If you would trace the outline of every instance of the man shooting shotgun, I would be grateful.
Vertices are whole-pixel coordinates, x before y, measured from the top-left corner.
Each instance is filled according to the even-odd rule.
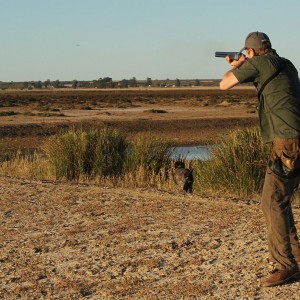
[[[269,253],[269,261],[274,264],[275,268],[269,277],[264,280],[263,285],[268,287],[283,284],[299,276],[300,247],[291,206],[291,199],[299,184],[300,174],[300,88],[298,72],[292,63],[288,60],[279,56],[272,47],[269,37],[263,32],[252,32],[247,36],[243,50],[247,52],[247,57],[243,54],[233,57],[231,53],[216,52],[216,56],[225,55],[226,61],[235,67],[225,73],[220,83],[220,89],[225,90],[229,89],[240,83],[253,82],[258,92],[258,110],[261,133],[264,142],[273,144],[267,169],[262,193],[261,204],[267,227],[267,237]]]

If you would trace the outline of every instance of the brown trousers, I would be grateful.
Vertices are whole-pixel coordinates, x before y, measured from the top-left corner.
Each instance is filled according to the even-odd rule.
[[[300,246],[294,221],[291,204],[292,197],[299,184],[300,176],[298,176],[291,178],[284,178],[276,174],[268,167],[266,173],[261,202],[262,210],[266,220],[267,228],[267,236],[269,253],[270,259],[276,262],[276,268],[280,270],[287,269],[292,269],[298,266],[295,257],[300,258]],[[300,144],[300,139],[275,139],[273,145],[271,156],[271,160],[277,157],[283,157],[282,161],[283,163],[291,158],[292,162],[288,162],[285,166],[297,166],[300,160],[299,148]]]

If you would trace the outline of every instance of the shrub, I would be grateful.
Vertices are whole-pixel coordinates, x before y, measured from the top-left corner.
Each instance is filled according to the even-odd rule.
[[[0,151],[0,163],[6,161],[8,161],[14,158],[14,154],[11,152],[7,152],[3,151],[5,152]]]
[[[10,111],[2,111],[1,113],[0,111],[0,116],[10,116],[20,114],[18,112]]]
[[[86,155],[87,142],[86,133],[82,131],[70,130],[70,131],[56,135],[50,137],[46,143],[43,148],[51,166],[56,178],[59,179],[65,177],[70,180],[77,179],[84,173],[85,153]]]
[[[196,173],[196,178],[195,187],[198,191],[207,192],[216,192],[220,194],[224,193],[239,196],[247,196],[256,194],[261,192],[265,171],[270,149],[268,145],[264,144],[260,136],[259,127],[238,130],[231,133],[228,137],[221,140],[219,145],[213,148],[210,161],[200,161],[194,166]]]
[[[141,168],[147,172],[153,172],[158,175],[160,169],[169,167],[171,162],[171,156],[173,151],[170,143],[166,142],[161,138],[154,135],[148,132],[142,133],[136,135],[131,144],[131,146],[128,152],[126,162],[127,170],[136,170]]]
[[[37,152],[33,155],[22,155],[20,151],[15,157],[6,158],[8,159],[0,164],[0,174],[14,174],[25,178],[46,179],[58,179],[75,180],[81,182],[103,184],[112,186],[135,187],[143,187],[172,188],[172,180],[169,180],[171,175],[171,157],[173,150],[170,144],[159,138],[149,133],[138,134],[129,145],[125,141],[124,135],[116,130],[106,128],[99,131],[95,129],[79,130],[74,129],[50,137],[42,147],[43,152]]]
[[[36,152],[32,154],[22,154],[19,149],[14,155],[11,154],[8,159],[0,163],[0,174],[2,175],[9,176],[13,175],[17,177],[27,178],[40,180],[43,179],[53,179],[49,166],[48,162],[44,156]]]
[[[78,179],[81,176],[94,176],[98,175],[107,176],[118,174],[122,171],[124,161],[124,157],[126,148],[125,139],[121,133],[111,129],[103,129],[99,131],[95,130],[86,131],[80,130],[71,130],[67,132],[50,137],[44,147],[45,152],[53,169],[56,178],[60,178],[64,177],[70,180]]]
[[[96,175],[108,176],[121,174],[123,170],[127,145],[125,141],[125,136],[117,130],[104,128],[97,134],[93,133],[93,134],[89,136],[89,149],[87,157],[94,157],[94,169],[92,173]],[[91,154],[93,150],[95,154]],[[92,145],[94,145],[94,150],[93,149]],[[96,142],[93,141],[96,139]]]

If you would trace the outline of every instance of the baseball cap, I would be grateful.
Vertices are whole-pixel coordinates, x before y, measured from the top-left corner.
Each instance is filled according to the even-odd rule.
[[[264,44],[265,42],[269,42],[271,44],[269,37],[264,33],[262,32],[258,32],[258,31],[256,32],[252,32],[248,34],[245,41],[245,45],[243,49],[248,48],[257,49],[264,48]]]

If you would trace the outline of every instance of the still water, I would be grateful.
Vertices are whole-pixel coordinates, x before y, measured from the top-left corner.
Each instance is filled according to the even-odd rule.
[[[175,160],[177,159],[194,160],[209,160],[210,158],[210,152],[211,146],[181,146],[179,147],[174,147],[174,151],[171,158]]]

